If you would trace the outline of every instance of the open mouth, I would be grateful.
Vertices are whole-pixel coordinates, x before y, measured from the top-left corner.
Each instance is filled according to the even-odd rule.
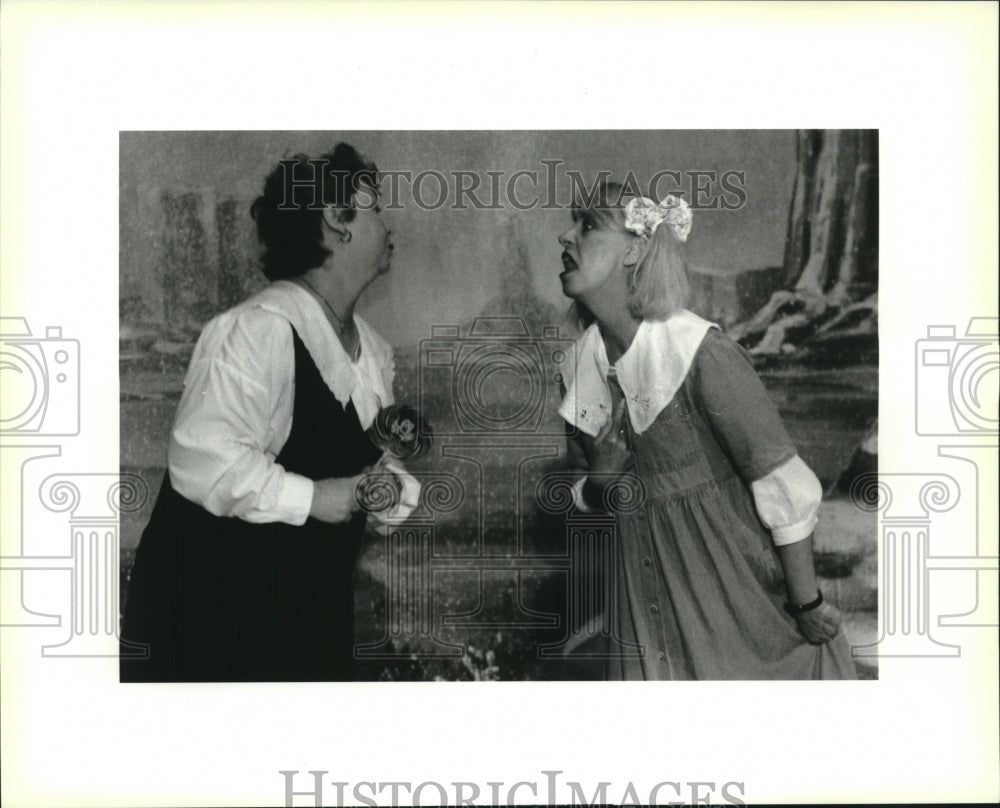
[[[569,253],[564,251],[562,254],[563,272],[559,274],[564,275],[579,268],[576,263]]]

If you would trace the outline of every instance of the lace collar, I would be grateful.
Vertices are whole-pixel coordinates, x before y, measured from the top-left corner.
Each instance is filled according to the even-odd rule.
[[[664,321],[643,321],[626,353],[612,366],[608,361],[605,346],[597,324],[592,324],[577,343],[576,362],[559,413],[565,420],[591,436],[596,436],[611,414],[611,395],[607,381],[608,375],[615,375],[624,393],[631,423],[636,434],[646,431],[675,395],[686,377],[707,330],[717,326],[686,310],[681,310]]]
[[[249,304],[279,315],[289,321],[303,342],[327,386],[344,407],[353,400],[362,428],[368,429],[379,409],[393,403],[392,386],[393,365],[391,347],[359,314],[354,316],[360,340],[360,355],[357,362],[352,362],[328,322],[319,302],[298,284],[288,281],[277,281],[252,298]]]

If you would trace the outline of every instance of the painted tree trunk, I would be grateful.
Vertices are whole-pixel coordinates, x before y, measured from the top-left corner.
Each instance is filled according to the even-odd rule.
[[[798,170],[790,213],[784,265],[786,282],[792,288],[807,293],[833,296],[836,302],[871,295],[877,283],[877,130],[816,131],[799,133]]]
[[[850,327],[852,340],[868,331],[875,335],[877,318],[878,244],[878,134],[876,130],[799,130],[797,137],[797,171],[789,213],[783,269],[784,285],[754,317],[729,331],[755,354],[793,354],[820,332],[825,347],[837,342],[827,325]],[[841,322],[840,314],[853,306],[853,316]],[[861,322],[858,312],[870,311],[867,323]]]

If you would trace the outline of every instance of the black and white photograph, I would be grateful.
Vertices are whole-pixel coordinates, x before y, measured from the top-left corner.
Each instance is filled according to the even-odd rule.
[[[0,804],[15,806],[691,805],[995,803],[1000,797],[997,468],[1000,386],[998,294],[998,9],[994,3],[644,2],[242,2],[5,0],[0,6],[0,553]]]
[[[156,495],[122,522],[122,681],[652,679],[851,679],[877,676],[875,516],[865,496],[875,487],[878,398],[878,136],[870,130],[297,132],[123,132],[120,152],[122,479]]]

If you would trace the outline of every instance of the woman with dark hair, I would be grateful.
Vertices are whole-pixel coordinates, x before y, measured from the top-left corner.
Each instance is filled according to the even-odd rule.
[[[277,165],[251,209],[264,250],[263,267],[271,286],[207,324],[195,348],[170,436],[167,471],[155,508],[138,548],[124,614],[120,666],[122,681],[218,681],[333,680],[350,678],[353,649],[353,598],[351,575],[366,521],[354,494],[362,475],[381,455],[365,434],[380,409],[392,403],[393,362],[391,348],[354,310],[362,293],[377,277],[389,271],[392,252],[391,233],[380,217],[377,168],[344,143],[315,161],[300,155]]]
[[[688,287],[682,250],[691,226],[690,208],[672,195],[661,201],[625,194],[620,186],[607,184],[594,206],[574,211],[574,225],[559,237],[563,252],[562,286],[587,328],[578,344],[576,367],[568,379],[560,414],[577,430],[570,446],[571,463],[581,472],[573,491],[578,508],[613,512],[616,524],[610,626],[619,646],[607,657],[606,676],[613,679],[775,679],[856,678],[837,609],[818,591],[812,556],[812,534],[822,493],[818,480],[798,455],[745,351],[685,307]]]

